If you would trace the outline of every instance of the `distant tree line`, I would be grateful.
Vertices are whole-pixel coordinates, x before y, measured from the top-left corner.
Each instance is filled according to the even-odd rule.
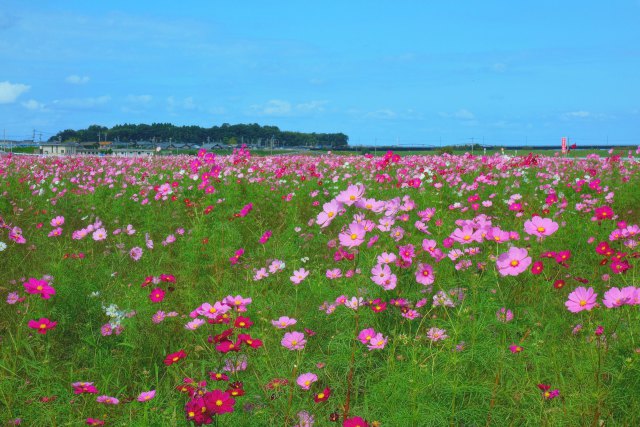
[[[227,123],[209,128],[205,128],[198,126],[178,126],[168,123],[155,123],[151,124],[128,124],[116,125],[110,128],[97,125],[92,125],[85,129],[75,130],[69,129],[62,131],[51,137],[48,141],[77,142],[104,141],[116,141],[127,142],[150,141],[160,142],[169,141],[198,144],[207,143],[222,143],[230,145],[242,144],[268,146],[273,142],[275,146],[308,146],[339,147],[348,146],[348,136],[342,133],[307,133],[287,131],[281,131],[277,126],[261,126],[257,124],[241,124],[231,125]]]

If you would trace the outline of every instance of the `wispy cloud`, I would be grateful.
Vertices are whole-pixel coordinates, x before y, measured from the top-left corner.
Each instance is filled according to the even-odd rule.
[[[147,104],[151,102],[153,98],[151,95],[129,95],[126,97],[126,101],[130,103],[137,104]]]
[[[369,118],[380,119],[393,119],[397,117],[397,113],[394,111],[390,109],[378,109],[380,110],[373,111],[366,114],[365,117]]]
[[[441,112],[438,114],[442,117],[447,118],[452,118],[462,120],[475,120],[475,114],[470,111],[466,109],[461,109],[457,111],[452,113]]]
[[[73,98],[58,100],[54,100],[52,104],[59,107],[73,109],[90,109],[105,105],[112,99],[109,95],[104,95],[97,97],[77,98]]]
[[[33,99],[29,100],[21,103],[22,106],[29,110],[36,111],[46,111],[45,105]]]
[[[189,96],[182,99],[178,99],[172,95],[167,98],[167,108],[171,111],[178,109],[189,110],[194,110],[198,108],[195,102],[193,97]]]
[[[325,111],[325,107],[329,102],[325,100],[315,100],[294,104],[290,101],[278,99],[272,99],[262,104],[254,104],[249,107],[249,114],[253,114],[263,116],[272,116],[276,117],[313,115],[321,113]]]
[[[602,119],[611,118],[612,116],[605,114],[587,111],[585,110],[574,111],[568,112],[561,114],[560,118],[563,120],[570,120],[591,119]]]
[[[90,79],[88,76],[84,76],[74,75],[76,74],[68,76],[65,80],[65,81],[71,84],[75,84],[80,85],[88,83]]]
[[[23,84],[18,83],[14,84],[7,81],[3,81],[5,82],[0,82],[0,104],[6,104],[15,102],[18,97],[22,94],[30,89],[30,86]]]

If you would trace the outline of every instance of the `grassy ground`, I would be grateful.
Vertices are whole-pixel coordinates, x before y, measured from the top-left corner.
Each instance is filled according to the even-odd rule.
[[[190,398],[176,389],[187,378],[207,382],[207,390],[229,388],[228,383],[212,381],[208,374],[247,357],[246,370],[230,373],[230,381],[241,381],[245,396],[237,397],[234,412],[216,417],[217,426],[295,426],[300,410],[312,413],[318,426],[333,425],[331,417],[359,416],[383,426],[440,426],[440,425],[639,425],[640,364],[638,305],[609,309],[603,306],[573,314],[563,304],[577,286],[594,287],[600,301],[609,287],[638,286],[634,252],[617,241],[611,245],[625,253],[633,268],[623,274],[614,274],[594,250],[617,227],[613,221],[592,221],[593,212],[575,204],[610,205],[621,221],[638,222],[640,195],[637,163],[561,162],[550,158],[529,166],[495,158],[490,166],[476,160],[402,155],[398,163],[378,165],[360,156],[222,158],[200,169],[196,180],[188,175],[193,157],[162,157],[151,159],[0,159],[0,217],[9,225],[20,227],[26,240],[22,245],[9,240],[9,228],[0,231],[0,240],[8,247],[0,254],[0,294],[4,300],[14,291],[24,300],[14,304],[0,303],[0,423],[22,418],[24,425],[82,425],[89,416],[123,427],[187,425],[184,406]],[[455,222],[482,214],[491,216],[493,226],[520,233],[512,244],[544,262],[544,273],[535,276],[528,269],[516,277],[497,274],[495,255],[505,253],[510,245],[478,242],[479,254],[438,262],[421,249],[423,239],[435,239],[446,254],[443,242],[458,226]],[[335,247],[341,229],[351,223],[355,213],[376,222],[384,215],[350,206],[325,229],[313,223],[324,204],[358,181],[366,186],[365,197],[383,201],[406,196],[416,207],[393,214],[405,235],[397,242],[388,231],[369,231],[351,260],[334,261]],[[184,329],[190,313],[202,303],[220,301],[228,295],[250,297],[246,312],[231,314],[232,324],[206,324],[195,330]],[[397,288],[386,291],[369,279],[378,256],[387,251],[399,254],[399,245],[413,244],[416,251],[412,266],[390,268],[397,275]],[[243,343],[240,352],[220,353],[207,339],[231,327],[236,316],[250,317],[254,325],[246,332],[265,345],[254,349]],[[539,242],[524,233],[524,222],[535,212],[554,219],[561,226],[556,233]],[[342,295],[389,303],[386,312],[376,313],[369,307],[353,310],[338,304],[330,314],[318,308]],[[28,278],[47,278],[57,292],[48,300],[26,293],[23,284]],[[372,327],[389,339],[382,350],[368,350],[356,337],[361,329]],[[305,350],[289,351],[281,343],[285,332],[307,330]],[[104,337],[100,329],[110,321],[105,308],[115,303],[124,331]],[[100,220],[107,232],[106,240],[93,240],[91,233],[80,241],[71,234]],[[433,265],[435,281],[431,287],[415,282],[418,263]],[[204,172],[219,167],[219,178],[210,178],[216,191],[210,195],[197,188]],[[415,228],[419,210],[435,208],[428,235]],[[28,327],[29,320],[45,317],[58,323],[44,335]],[[602,180],[594,190],[585,183],[579,190],[567,186],[590,172]],[[281,259],[285,269],[255,281],[255,271]],[[70,383],[90,380],[100,394],[74,394]],[[319,379],[307,392],[294,383],[301,373],[314,372]],[[566,266],[540,256],[545,251],[572,251]],[[545,206],[545,193],[554,188],[567,207]],[[451,295],[453,307],[443,307],[432,303],[438,290]],[[168,367],[163,363],[166,355],[184,349],[188,357]],[[274,328],[271,321],[285,315],[298,320],[285,330]],[[175,281],[142,286],[147,276],[175,275]],[[48,237],[55,217],[64,216],[62,236]],[[304,268],[311,273],[299,286],[289,280],[295,270]],[[431,327],[446,330],[447,339],[432,341],[426,337]],[[545,400],[537,385],[548,383],[560,396]],[[164,200],[154,200],[159,185],[176,182]],[[500,322],[495,314],[503,307],[514,312],[512,322]],[[314,403],[313,396],[329,386],[332,395],[326,402]],[[152,288],[161,288],[167,293],[161,303],[149,300]],[[327,279],[326,270],[337,268],[352,278]],[[96,395],[117,396],[121,404],[96,403]],[[159,311],[179,313],[156,324],[151,318]],[[398,184],[423,174],[420,189]],[[155,399],[137,402],[138,393],[156,389]],[[135,246],[143,249],[142,257],[135,262],[128,252]],[[508,199],[522,203],[521,214],[509,209]],[[457,270],[456,263],[467,258],[473,266]],[[245,252],[234,265],[229,260],[242,247]],[[478,211],[474,211],[468,196],[478,195]],[[265,230],[273,233],[266,244],[258,243]],[[130,224],[136,234],[114,233]],[[410,320],[402,313],[413,309],[420,317]],[[376,176],[387,174],[393,181],[381,184]],[[558,278],[567,281],[561,290],[552,285]],[[367,240],[377,234],[380,240],[368,248]],[[524,350],[513,355],[510,345],[520,345]],[[391,300],[407,299],[404,310]],[[250,202],[253,208],[244,217],[240,212]],[[152,250],[146,245],[145,233],[154,242]],[[597,326],[604,326],[604,335],[594,335]],[[277,378],[289,384],[273,387]]]

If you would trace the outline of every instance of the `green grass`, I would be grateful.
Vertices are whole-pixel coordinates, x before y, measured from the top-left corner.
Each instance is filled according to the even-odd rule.
[[[587,189],[579,193],[565,187],[585,172],[577,167],[566,171],[556,188],[568,198],[568,208],[553,220],[566,223],[542,244],[533,240],[516,242],[535,258],[544,250],[572,250],[569,270],[547,259],[543,275],[498,276],[490,256],[508,249],[485,241],[473,262],[485,262],[487,269],[458,271],[448,259],[437,264],[423,252],[416,260],[432,264],[437,278],[430,294],[414,281],[415,269],[391,268],[398,277],[398,287],[387,292],[368,279],[378,254],[412,242],[418,250],[424,237],[441,241],[455,229],[456,218],[472,219],[476,213],[450,210],[449,205],[477,192],[484,201],[494,192],[493,206],[478,211],[493,216],[502,229],[518,231],[524,238],[523,222],[544,203],[537,174],[550,172],[549,167],[527,169],[459,196],[460,187],[401,189],[373,181],[373,172],[332,163],[335,158],[321,157],[308,161],[325,175],[301,181],[295,173],[277,179],[272,172],[248,172],[246,165],[216,184],[217,193],[206,195],[195,187],[198,181],[171,175],[187,165],[156,158],[149,167],[130,166],[121,176],[106,172],[109,160],[90,166],[99,178],[113,177],[115,188],[98,185],[94,193],[80,195],[70,180],[79,170],[53,165],[52,161],[32,159],[33,169],[6,163],[0,213],[6,223],[21,226],[28,241],[24,246],[10,242],[4,229],[0,238],[10,246],[0,254],[0,297],[17,290],[26,300],[13,306],[0,301],[0,423],[22,417],[25,426],[82,425],[87,417],[105,419],[110,426],[186,426],[184,406],[189,398],[175,390],[185,377],[208,381],[210,389],[227,387],[209,380],[207,372],[220,370],[232,353],[222,355],[206,340],[229,326],[208,324],[192,332],[184,328],[189,313],[201,304],[237,294],[254,299],[245,314],[255,323],[248,333],[264,341],[264,348],[240,351],[248,356],[248,369],[231,377],[243,382],[246,395],[238,398],[234,413],[221,416],[217,425],[250,426],[295,425],[299,410],[310,411],[319,426],[330,425],[329,415],[336,410],[342,419],[346,397],[350,393],[350,413],[387,426],[494,425],[639,425],[640,401],[639,319],[637,305],[570,314],[563,305],[569,292],[581,284],[569,278],[564,289],[553,289],[553,280],[569,274],[589,279],[601,298],[608,285],[599,278],[610,270],[587,242],[589,235],[605,241],[615,224],[590,221],[591,214],[574,210],[586,192],[604,204],[603,195]],[[334,249],[327,247],[357,211],[352,207],[327,228],[307,224],[331,198],[347,187],[347,180],[366,184],[366,196],[382,200],[408,195],[418,206],[401,225],[408,232],[398,244],[383,232],[374,248],[361,247],[353,261],[333,262]],[[333,302],[340,295],[382,298],[428,299],[417,320],[406,320],[394,306],[379,315],[365,307],[356,312],[339,305],[330,316],[317,308],[325,301]],[[602,186],[616,193],[612,208],[623,219],[637,223],[639,201],[637,165],[624,185],[619,171],[602,172]],[[269,321],[285,315],[299,320],[291,330],[314,330],[303,352],[289,351],[280,345],[284,330],[275,329]],[[146,206],[132,200],[133,194],[168,181],[177,181],[176,201],[150,201]],[[154,285],[142,288],[144,277],[174,274],[177,280],[162,303],[152,304],[148,296]],[[111,304],[136,315],[124,319],[122,335],[101,336],[100,327],[109,321],[102,307]],[[49,301],[23,292],[23,278],[37,278],[51,274],[56,293]],[[96,395],[73,395],[71,382],[92,381],[101,392],[126,402],[112,407],[94,402]],[[70,234],[99,218],[110,233],[106,241],[72,240]],[[370,351],[354,337],[367,326],[390,338],[384,350]],[[466,297],[453,308],[431,307],[433,293],[462,287]],[[49,173],[42,184],[44,196],[32,196],[33,171],[54,171],[58,168],[63,184],[53,184]],[[427,236],[413,228],[417,209],[437,208]],[[260,281],[252,281],[253,269],[267,267],[271,259],[285,260],[285,270]],[[637,260],[631,259],[634,268],[624,275],[612,275],[610,286],[637,286]],[[59,322],[47,335],[34,334],[26,322],[42,317]],[[527,203],[523,218],[516,217],[502,201],[517,192]],[[305,372],[315,372],[319,379],[310,392],[295,387],[295,376]],[[52,217],[65,216],[64,233],[60,238],[47,238]],[[355,277],[327,280],[326,269],[362,269]],[[545,382],[560,390],[560,397],[546,402],[535,385]],[[430,344],[425,332],[435,326],[446,329],[449,339]],[[166,354],[185,349],[188,358],[170,367],[162,364]],[[150,318],[158,310],[179,312],[179,316],[155,325]],[[508,323],[497,322],[496,311],[503,306],[513,310],[516,319]],[[312,272],[298,287],[288,277],[301,266]],[[333,393],[326,403],[314,403],[312,396],[328,385]],[[264,387],[275,378],[287,378],[291,383],[279,392]],[[141,391],[157,389],[156,398],[143,404],[134,400]],[[608,345],[598,345],[593,330],[603,324]],[[145,249],[141,260],[135,263],[127,253],[134,245]],[[51,186],[70,190],[53,206]],[[112,236],[111,231],[132,224],[137,234]],[[239,264],[231,266],[229,259],[239,247],[246,251]],[[250,201],[255,207],[245,218],[233,216]],[[264,246],[257,241],[266,229],[274,234]],[[511,355],[508,346],[519,342],[525,351]],[[160,243],[168,234],[176,234],[176,242],[165,246]],[[145,248],[145,232],[154,240],[154,250]],[[471,171],[461,177],[470,184],[479,172]],[[264,176],[263,183],[248,183],[247,176]],[[125,177],[136,177],[137,183],[122,188]],[[288,162],[289,172],[298,168],[302,159]],[[574,336],[571,329],[580,322],[584,329]],[[151,172],[144,185],[139,184],[144,171]],[[84,260],[64,256],[84,252]],[[215,207],[209,215],[202,213],[209,204]],[[402,164],[386,171],[394,175]],[[281,197],[295,192],[291,202]],[[329,178],[342,176],[335,185]],[[367,212],[375,222],[380,216]]]

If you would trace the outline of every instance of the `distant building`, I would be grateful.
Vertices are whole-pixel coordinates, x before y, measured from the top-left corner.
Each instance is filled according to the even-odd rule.
[[[112,155],[120,157],[138,157],[153,156],[157,150],[152,149],[136,148],[125,148],[117,149],[115,148],[110,150]]]
[[[45,143],[40,143],[40,154],[47,155],[75,155],[80,147],[78,143],[72,142],[65,143],[53,142],[49,142]]]

